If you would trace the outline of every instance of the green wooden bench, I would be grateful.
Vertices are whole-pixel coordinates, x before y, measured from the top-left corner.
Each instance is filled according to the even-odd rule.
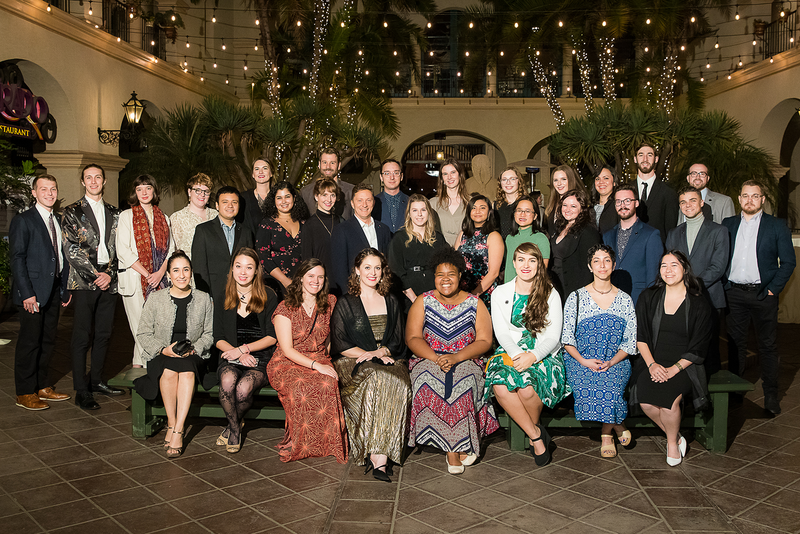
[[[157,433],[166,423],[166,413],[164,407],[143,398],[136,392],[132,381],[126,377],[128,370],[124,370],[106,383],[113,387],[130,388],[132,397],[131,406],[131,415],[132,437],[139,439],[144,439]],[[225,414],[218,400],[219,389],[218,385],[208,390],[198,383],[189,412],[189,417],[218,418],[226,418]],[[285,413],[283,408],[277,400],[277,393],[273,388],[266,386],[255,392],[255,398],[276,398],[275,404],[255,405],[245,414],[245,419],[266,420],[285,420]]]
[[[696,413],[687,410],[681,423],[682,428],[692,428],[696,430],[695,438],[709,451],[724,453],[727,449],[727,438],[729,403],[729,394],[734,393],[745,393],[754,389],[754,384],[726,370],[721,370],[711,376],[708,384],[711,407],[704,412]],[[540,421],[549,428],[592,428],[601,426],[599,422],[578,421],[571,410],[567,415],[561,415],[558,410],[553,411],[545,408]],[[527,445],[527,438],[523,430],[505,413],[499,415],[500,425],[506,429],[508,442],[511,450],[524,450]],[[628,416],[625,423],[628,428],[655,428],[656,426],[647,416]]]

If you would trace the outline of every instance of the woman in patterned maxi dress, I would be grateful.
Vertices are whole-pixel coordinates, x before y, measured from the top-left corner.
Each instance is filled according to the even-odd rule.
[[[325,271],[320,260],[311,259],[301,262],[287,291],[286,299],[278,305],[273,317],[278,344],[274,354],[267,367],[268,382],[275,389],[286,412],[285,437],[278,446],[281,461],[286,462],[311,457],[334,456],[339,463],[347,463],[347,440],[345,422],[338,386],[338,377],[329,356],[330,317],[337,299],[329,294]]]
[[[487,198],[481,195],[473,195],[467,206],[467,211],[462,224],[462,231],[458,234],[456,250],[463,256],[466,267],[461,280],[461,288],[479,297],[490,311],[491,294],[497,286],[505,252],[503,240],[497,229],[494,213]]]
[[[519,245],[513,253],[512,259],[517,275],[512,281],[497,288],[492,297],[492,316],[494,331],[500,345],[486,367],[486,398],[493,393],[508,415],[525,431],[529,438],[530,451],[539,466],[546,465],[550,459],[549,443],[550,438],[544,426],[538,423],[544,404],[551,408],[571,393],[566,381],[560,341],[562,321],[561,299],[549,279],[542,254],[537,245],[528,242]]]
[[[631,365],[627,356],[636,352],[637,321],[634,305],[630,296],[612,285],[610,279],[614,267],[615,254],[608,245],[596,245],[589,249],[588,257],[589,265],[594,277],[593,282],[569,295],[564,312],[564,324],[561,341],[570,357],[565,358],[567,379],[573,391],[575,402],[575,415],[578,420],[598,421],[603,424],[601,434],[601,457],[616,457],[612,431],[616,432],[620,445],[627,446],[631,444],[631,435],[624,424],[627,413],[627,403],[624,397],[624,392],[631,374]]]
[[[448,247],[435,253],[431,260],[435,289],[424,293],[411,307],[407,321],[406,344],[414,355],[410,362],[412,389],[409,446],[431,445],[446,452],[448,471],[453,474],[463,474],[465,465],[472,465],[480,454],[480,438],[499,429],[492,405],[483,399],[483,367],[481,357],[490,349],[492,336],[490,316],[483,303],[475,296],[459,289],[460,278],[465,268],[463,259],[459,253]]]

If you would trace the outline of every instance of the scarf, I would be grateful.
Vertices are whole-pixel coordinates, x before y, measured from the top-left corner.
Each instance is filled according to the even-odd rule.
[[[154,243],[151,235],[149,223],[144,208],[139,205],[132,207],[134,238],[138,255],[138,260],[147,271],[152,273],[158,271],[166,259],[169,244],[170,234],[165,215],[158,207],[153,206],[153,229]],[[168,287],[166,277],[162,279],[156,288],[150,287],[145,277],[141,276],[142,288],[145,300],[154,289],[160,289]]]

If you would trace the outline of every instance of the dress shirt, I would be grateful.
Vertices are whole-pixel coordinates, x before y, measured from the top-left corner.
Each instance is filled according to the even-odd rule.
[[[384,192],[383,198],[387,206],[383,209],[387,209],[389,217],[389,226],[391,231],[395,232],[404,225],[404,214],[400,214],[400,209],[401,201],[400,192],[394,195]]]
[[[98,225],[99,235],[99,243],[97,253],[97,260],[98,266],[108,264],[110,261],[108,250],[106,246],[106,238],[105,231],[106,227],[105,212],[105,206],[103,200],[95,201],[86,196],[86,199],[93,212]]]
[[[731,266],[729,280],[734,283],[743,284],[760,284],[761,281],[758,266],[757,253],[756,249],[758,232],[763,211],[759,211],[748,222],[741,213],[741,221],[737,232]]]
[[[232,251],[235,239],[236,221],[234,220],[232,225],[228,226],[220,216],[219,220],[228,245],[229,253],[230,255],[234,251]]]
[[[56,238],[58,249],[58,266],[64,266],[64,260],[62,249],[63,245],[61,231],[59,223],[56,217],[48,210],[37,202],[35,206],[43,220],[46,228],[48,229],[48,234],[50,234],[49,225],[50,216],[53,216],[53,222],[56,232]]]
[[[620,224],[620,228],[617,235],[617,250],[616,254],[617,258],[621,257],[624,253],[624,251],[627,246],[631,236],[632,235],[633,225],[627,228],[623,228]]]
[[[374,220],[371,216],[369,223],[364,223],[360,218],[356,217],[359,224],[364,232],[370,247],[378,249],[378,243],[376,229],[376,225],[374,224]]]
[[[656,180],[655,173],[652,177],[646,180],[643,179],[639,176],[637,176],[637,185],[639,194],[639,198],[642,199],[643,193],[643,186],[646,182],[647,186],[647,193],[648,199],[652,191],[654,185]]]
[[[702,199],[705,203],[708,191],[708,190],[707,186],[700,191]]]

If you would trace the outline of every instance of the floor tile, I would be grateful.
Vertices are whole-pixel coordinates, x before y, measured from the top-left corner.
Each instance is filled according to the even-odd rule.
[[[392,514],[394,507],[394,503],[386,501],[344,501],[340,501],[333,516],[333,521],[344,521],[370,523],[377,523],[390,524],[392,519]]]
[[[410,516],[429,525],[438,527],[450,532],[461,530],[485,521],[486,517],[466,508],[447,502],[417,513]]]
[[[114,515],[133,510],[145,508],[162,503],[163,499],[154,494],[144,487],[134,487],[117,492],[103,495],[93,498],[92,501],[110,515]]]
[[[89,500],[82,500],[36,510],[30,512],[30,516],[43,527],[47,531],[80,523],[99,518],[105,515],[102,511]]]
[[[108,493],[116,492],[120,490],[136,486],[137,483],[122,473],[111,473],[102,475],[71,481],[71,485],[87,497],[92,497]]]
[[[313,469],[307,468],[300,471],[272,476],[271,478],[273,481],[282,485],[293,491],[298,492],[326,485],[332,484],[337,482],[335,479]]]
[[[396,484],[379,481],[351,481],[347,482],[341,496],[341,499],[353,500],[371,500],[394,501],[397,495],[397,488]]]
[[[515,509],[507,513],[499,515],[496,520],[503,524],[510,526],[524,532],[544,532],[555,530],[563,527],[572,522],[572,520],[562,515],[535,505],[528,505]]]
[[[264,478],[254,481],[225,488],[226,493],[248,505],[279,497],[291,492],[282,486],[273,482],[268,479]]]
[[[660,511],[671,528],[677,531],[684,530],[693,530],[697,531],[701,530],[724,531],[729,530],[726,521],[715,512],[714,509],[705,509],[695,508],[691,509],[677,508],[661,508]]]
[[[253,505],[254,509],[274,521],[275,523],[283,525],[325,512],[324,508],[317,504],[301,497],[294,495],[270,500]]]
[[[48,486],[40,487],[17,492],[13,494],[13,499],[25,510],[29,511],[83,499],[84,496],[74,489],[67,483],[61,483]]]
[[[756,505],[743,513],[738,517],[744,520],[778,529],[792,532],[797,530],[800,525],[800,513],[768,504],[764,503]]]
[[[144,534],[187,523],[191,519],[169,504],[164,503],[148,507],[145,515],[143,518],[143,512],[139,510],[127,512],[114,516],[114,519],[133,534]]]

